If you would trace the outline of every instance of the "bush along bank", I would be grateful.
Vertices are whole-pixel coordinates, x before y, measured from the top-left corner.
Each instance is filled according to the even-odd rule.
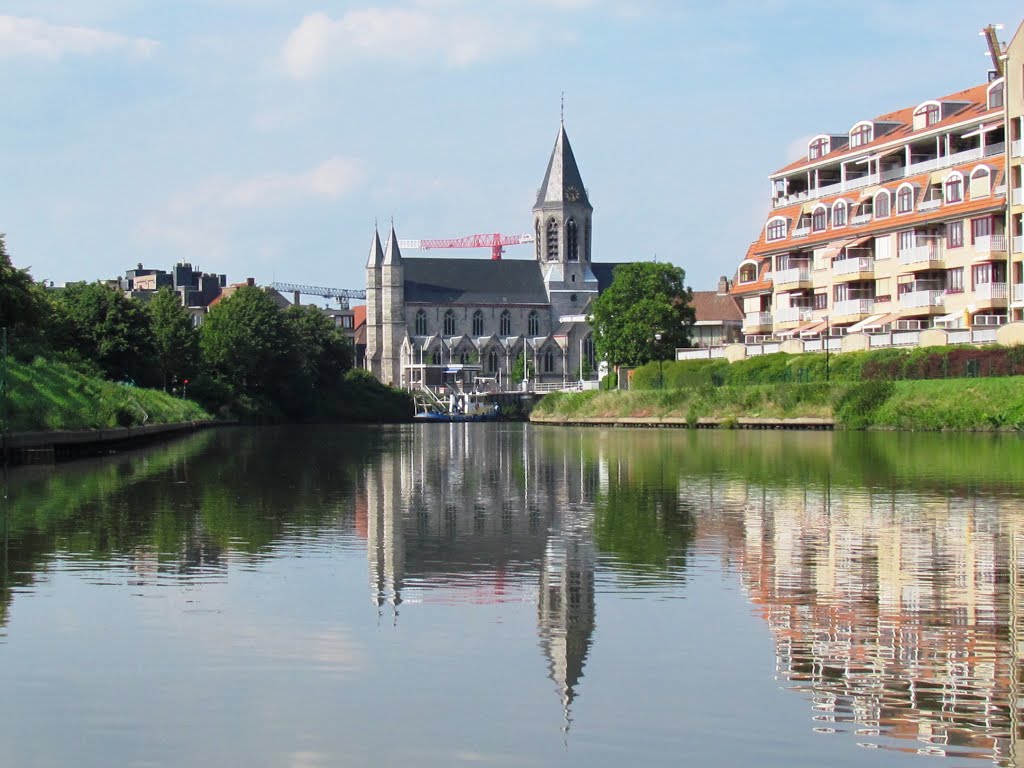
[[[756,384],[704,384],[683,388],[618,392],[552,393],[539,402],[531,415],[532,421],[554,422],[629,419],[684,421],[694,427],[704,419],[714,420],[724,427],[735,426],[739,419],[829,419],[838,427],[852,429],[951,430],[977,431],[1024,430],[1024,376],[980,379],[916,380],[886,381],[879,380],[796,383],[782,382]]]

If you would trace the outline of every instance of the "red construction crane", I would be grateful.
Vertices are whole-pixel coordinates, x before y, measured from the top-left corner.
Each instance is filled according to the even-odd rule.
[[[406,240],[399,240],[399,247],[403,249],[471,248],[491,247],[493,260],[500,260],[505,246],[533,243],[535,238],[532,234],[512,235],[495,234],[477,234],[454,239]]]

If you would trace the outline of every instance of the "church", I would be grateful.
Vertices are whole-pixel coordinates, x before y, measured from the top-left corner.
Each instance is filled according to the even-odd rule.
[[[596,369],[592,331],[586,320],[590,302],[611,283],[614,264],[592,262],[593,210],[563,124],[559,130],[533,210],[535,258],[521,260],[403,257],[393,226],[385,247],[375,232],[367,264],[365,365],[380,381],[405,388],[438,381],[442,367],[458,364],[481,366],[483,376],[494,380],[503,389],[516,388],[512,370],[521,375],[524,358],[535,381],[548,385],[576,381]]]

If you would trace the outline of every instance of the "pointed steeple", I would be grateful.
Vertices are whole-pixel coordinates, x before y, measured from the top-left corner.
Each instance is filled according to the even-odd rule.
[[[550,205],[560,205],[564,203],[575,203],[591,208],[583,182],[563,123],[560,128],[535,205],[535,209]]]
[[[375,227],[375,232],[373,240],[371,244],[369,255],[366,267],[372,269],[380,266],[384,258],[382,245],[379,237],[379,233]]]
[[[385,249],[383,260],[383,265],[388,266],[396,266],[402,263],[402,258],[398,243],[398,241],[394,227],[392,226],[388,240]]]

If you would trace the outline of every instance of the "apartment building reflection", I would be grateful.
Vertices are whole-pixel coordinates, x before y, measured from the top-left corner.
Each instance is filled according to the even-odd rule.
[[[417,602],[495,603],[504,601],[537,602],[539,644],[563,708],[564,728],[570,727],[572,703],[583,675],[595,625],[594,574],[597,560],[592,530],[593,493],[597,482],[576,457],[548,455],[521,429],[482,429],[473,424],[425,425],[403,436],[403,444],[367,468],[357,507],[365,506],[371,601],[397,619],[403,600],[412,595]]]
[[[937,495],[904,490],[869,490],[821,486],[811,490],[768,488],[742,482],[702,480],[684,490],[704,507],[697,546],[714,540],[737,569],[750,599],[775,636],[778,678],[811,696],[815,730],[853,732],[861,743],[886,749],[952,757],[985,757],[1000,765],[1021,765],[1021,597],[1024,528],[1016,495]]]

